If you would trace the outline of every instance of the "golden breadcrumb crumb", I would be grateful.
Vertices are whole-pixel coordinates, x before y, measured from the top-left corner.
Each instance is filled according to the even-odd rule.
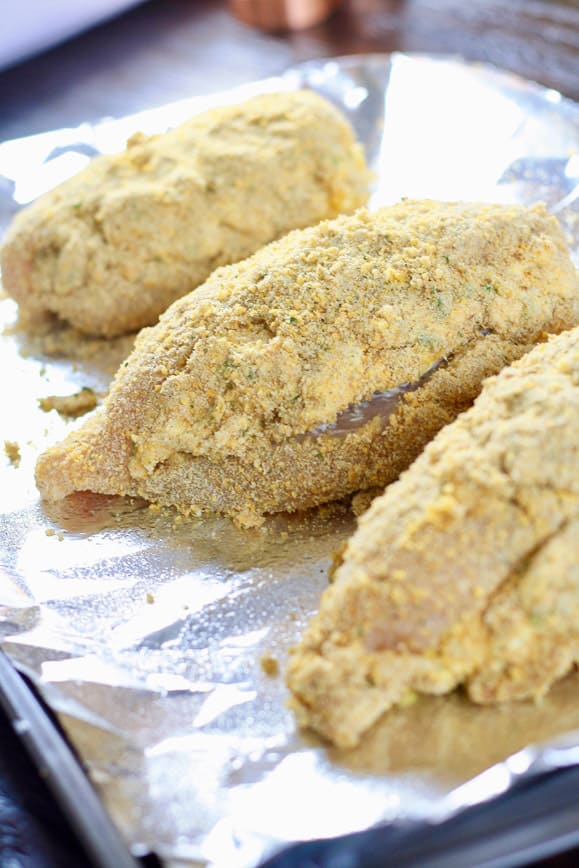
[[[265,654],[260,659],[260,665],[262,669],[265,674],[271,677],[276,677],[279,673],[279,663],[277,659],[271,655]]]
[[[18,443],[14,441],[4,440],[4,450],[11,464],[17,467],[20,465],[21,457],[20,447]]]

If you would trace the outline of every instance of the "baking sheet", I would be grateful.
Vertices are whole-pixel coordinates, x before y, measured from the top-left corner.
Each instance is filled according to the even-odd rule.
[[[518,776],[579,761],[579,675],[559,683],[542,703],[476,709],[459,696],[424,699],[383,719],[354,751],[338,753],[310,735],[296,732],[282,676],[288,652],[316,607],[333,553],[351,532],[355,521],[346,505],[331,506],[305,516],[273,518],[260,530],[240,530],[224,519],[188,520],[135,500],[78,495],[50,510],[40,505],[32,476],[37,453],[80,423],[40,409],[38,399],[90,388],[102,395],[131,341],[76,340],[65,330],[34,338],[18,330],[13,301],[0,300],[1,446],[7,441],[9,454],[0,456],[0,643],[16,663],[31,674],[84,759],[104,801],[135,854],[154,849],[170,865],[195,863],[232,868],[251,868],[284,844],[303,839],[334,836],[405,817],[438,819],[508,788]],[[94,153],[118,150],[133,130],[158,131],[212,105],[241,100],[253,93],[308,86],[329,97],[347,113],[359,133],[377,176],[372,207],[407,196],[529,202],[544,200],[562,222],[579,266],[579,108],[556,93],[492,69],[454,59],[399,55],[344,58],[305,64],[282,76],[207,98],[188,100],[125,118],[0,144],[0,234],[18,208],[83,166]],[[558,746],[551,740],[570,732]]]

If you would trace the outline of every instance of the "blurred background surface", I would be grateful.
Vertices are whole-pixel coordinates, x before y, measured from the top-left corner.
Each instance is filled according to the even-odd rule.
[[[325,20],[308,29],[273,33],[250,27],[232,15],[226,0],[149,0],[48,50],[0,71],[0,141],[107,116],[118,116],[180,98],[207,93],[278,73],[295,62],[331,55],[402,50],[460,55],[500,66],[579,99],[579,0],[380,0],[343,0]],[[65,0],[49,4],[39,0],[0,0],[0,39],[6,38],[7,22],[14,21],[15,10],[35,4],[45,18],[48,8],[55,17]],[[103,0],[102,10],[109,10],[115,0]],[[71,3],[71,8],[86,5]],[[120,6],[128,0],[116,0]]]

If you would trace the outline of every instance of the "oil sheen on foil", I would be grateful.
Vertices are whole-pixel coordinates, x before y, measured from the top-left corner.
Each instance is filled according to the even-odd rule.
[[[0,443],[0,641],[13,660],[31,674],[80,753],[111,814],[135,854],[153,849],[170,865],[197,863],[225,868],[249,868],[289,842],[335,836],[399,818],[440,818],[507,789],[518,776],[579,761],[579,676],[561,681],[541,703],[475,708],[458,695],[423,700],[386,716],[353,752],[341,753],[295,729],[283,677],[288,651],[317,607],[333,554],[352,531],[355,521],[347,506],[329,506],[307,516],[271,519],[259,530],[240,530],[221,518],[185,519],[168,510],[157,511],[140,501],[78,494],[50,512],[40,504],[32,476],[36,455],[80,422],[40,408],[39,399],[92,389],[99,401],[131,341],[67,343],[67,331],[34,339],[18,330],[15,303],[0,299],[1,426]],[[56,131],[0,145],[0,235],[18,209],[84,166],[93,154],[118,150],[133,131],[158,132],[195,112],[263,92],[309,86],[333,100],[354,123],[376,175],[372,208],[406,196],[530,203],[541,200],[560,218],[579,266],[579,108],[556,93],[489,68],[442,58],[393,54],[310,62],[283,75],[208,98],[187,100],[127,118]]]

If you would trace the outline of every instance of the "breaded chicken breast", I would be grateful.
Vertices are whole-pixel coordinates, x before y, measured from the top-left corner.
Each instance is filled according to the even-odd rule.
[[[266,513],[301,510],[398,477],[434,434],[474,400],[484,377],[501,369],[549,331],[560,331],[579,320],[579,291],[558,222],[542,208],[409,201],[373,214],[364,211],[291,234],[239,264],[216,271],[200,289],[173,304],[155,327],[141,333],[131,356],[118,372],[103,410],[62,443],[39,458],[36,481],[44,498],[58,499],[76,490],[133,494],[186,511],[212,510],[230,515],[245,525],[258,524]]]
[[[201,284],[217,266],[238,261],[289,230],[352,211],[367,201],[370,176],[361,148],[345,118],[327,100],[305,91],[256,97],[242,104],[211,110],[160,136],[134,136],[123,154],[98,156],[83,171],[17,214],[0,255],[4,287],[27,315],[53,313],[83,332],[113,337],[154,323],[171,302]]]
[[[488,382],[472,408],[443,430],[406,473],[372,504],[347,546],[338,570],[290,663],[288,679],[299,721],[344,748],[355,745],[364,731],[386,710],[416,693],[442,694],[462,684],[473,701],[487,703],[538,697],[579,662],[579,332],[577,328],[539,346]]]

